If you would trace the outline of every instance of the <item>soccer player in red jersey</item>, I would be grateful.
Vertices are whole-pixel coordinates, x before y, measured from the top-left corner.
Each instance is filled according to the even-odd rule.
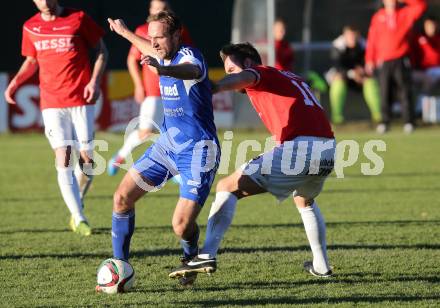
[[[303,79],[293,73],[262,65],[260,56],[252,45],[246,43],[228,45],[222,48],[221,53],[225,70],[228,75],[214,86],[214,91],[243,90],[247,93],[253,106],[278,144],[271,150],[253,159],[229,176],[219,181],[215,200],[212,205],[208,220],[205,244],[199,255],[186,265],[173,271],[170,276],[183,276],[197,272],[214,272],[216,268],[216,255],[222,238],[232,220],[238,200],[246,197],[268,192],[281,200],[293,195],[293,200],[301,215],[313,255],[313,261],[304,262],[304,268],[313,275],[321,277],[329,277],[332,273],[326,252],[325,223],[315,199],[322,190],[324,182],[334,167],[335,139],[328,120],[323,109]]]
[[[367,45],[365,56],[365,65],[366,73],[371,76],[376,68],[380,87],[382,111],[382,123],[378,125],[377,129],[378,133],[384,133],[388,131],[391,118],[391,109],[394,85],[399,95],[399,100],[402,106],[402,112],[404,123],[404,133],[411,133],[414,129],[414,111],[411,92],[411,66],[409,57],[410,53],[410,34],[415,22],[419,19],[426,9],[427,5],[425,0],[407,0],[403,1],[393,0],[383,0],[384,8],[378,11],[372,18],[368,34]],[[407,4],[403,7],[399,7],[399,2],[404,2]]]
[[[140,111],[138,129],[130,133],[125,140],[123,145],[108,163],[108,174],[112,176],[118,172],[120,164],[124,162],[126,157],[138,146],[144,142],[156,129],[163,122],[163,109],[161,103],[161,97],[159,85],[159,76],[149,69],[148,65],[143,65],[141,71],[139,63],[143,54],[133,45],[132,45],[127,58],[127,64],[130,75],[134,84],[134,97],[136,102],[140,104]],[[149,16],[155,15],[162,11],[170,11],[170,7],[167,1],[163,0],[151,0],[149,8]],[[144,23],[135,29],[135,34],[144,38],[148,39],[148,23]],[[193,44],[186,27],[182,27],[181,39],[183,44],[188,45],[193,45]]]
[[[283,19],[277,19],[274,24],[273,28],[273,32],[275,41],[275,68],[280,70],[293,71],[294,67],[294,51],[287,40],[285,39],[286,31],[286,25]]]
[[[412,59],[415,70],[413,74],[414,79],[422,84],[422,96],[429,95],[440,80],[440,37],[438,20],[434,17],[428,17],[424,20],[423,27],[423,33],[418,35],[415,39],[412,46]]]
[[[104,70],[107,57],[107,51],[102,38],[104,31],[87,15],[83,11],[61,7],[56,0],[33,0],[40,12],[25,22],[23,27],[22,54],[26,58],[19,71],[9,85],[5,92],[5,97],[9,104],[15,104],[13,96],[18,87],[38,71],[40,83],[40,106],[42,113],[46,136],[55,153],[56,161],[57,179],[62,196],[71,214],[70,226],[72,230],[79,234],[86,236],[91,235],[91,229],[83,212],[82,199],[92,179],[93,168],[94,104],[100,93],[100,81]],[[79,173],[74,174],[71,160],[75,147],[80,153],[79,163],[81,168]],[[92,70],[90,66],[88,53],[90,49],[94,49],[96,55]],[[85,182],[81,195],[79,182]]]

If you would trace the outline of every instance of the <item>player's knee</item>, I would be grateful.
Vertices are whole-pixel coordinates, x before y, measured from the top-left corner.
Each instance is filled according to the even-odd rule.
[[[124,213],[129,211],[133,209],[134,208],[134,204],[127,195],[122,192],[118,191],[116,191],[113,197],[113,211],[119,213]]]
[[[294,202],[297,208],[304,208],[312,206],[314,202],[314,199],[312,198],[307,198],[299,196],[296,196],[292,199],[294,199]]]
[[[173,230],[177,237],[182,238],[183,238],[186,232],[187,226],[185,223],[181,222],[173,222]]]
[[[344,76],[340,73],[335,73],[332,79],[334,79],[331,81],[342,81],[344,80]]]
[[[177,237],[185,239],[185,238],[189,238],[192,234],[191,233],[193,232],[193,228],[191,228],[191,224],[189,222],[180,220],[180,221],[175,220],[172,224],[173,226],[173,230]]]

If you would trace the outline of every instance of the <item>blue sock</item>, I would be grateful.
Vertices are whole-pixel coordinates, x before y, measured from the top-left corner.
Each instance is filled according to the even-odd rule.
[[[113,212],[112,219],[112,235],[113,257],[119,259],[128,260],[129,254],[130,241],[134,231],[135,223],[135,214],[134,210],[121,214]]]
[[[192,238],[187,240],[181,239],[180,242],[183,249],[185,259],[186,258],[191,258],[195,257],[198,253],[198,241],[200,232],[198,226],[195,227],[197,227],[196,231],[193,235]]]

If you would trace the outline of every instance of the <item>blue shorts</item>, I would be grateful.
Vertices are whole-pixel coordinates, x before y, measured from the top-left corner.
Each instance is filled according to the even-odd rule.
[[[203,206],[209,194],[220,160],[220,149],[216,141],[211,141],[207,140],[187,147],[178,153],[173,152],[170,148],[159,142],[155,143],[147,149],[145,153],[134,163],[133,168],[139,172],[144,177],[154,183],[155,187],[159,189],[164,186],[166,182],[174,176],[180,174],[181,178],[180,189],[180,197],[195,201],[201,206]]]

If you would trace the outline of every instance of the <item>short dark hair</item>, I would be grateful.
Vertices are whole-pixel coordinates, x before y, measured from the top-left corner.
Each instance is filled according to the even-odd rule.
[[[280,17],[277,17],[274,22],[275,23],[281,23],[285,25],[286,25],[286,23],[284,19]]]
[[[234,56],[243,66],[245,59],[249,58],[250,59],[257,64],[262,64],[261,58],[258,52],[252,44],[245,42],[247,43],[230,44],[223,46],[220,52],[220,56],[224,62],[227,56]]]
[[[439,21],[437,17],[433,15],[428,15],[427,17],[426,15],[425,21],[427,20],[432,21],[436,23],[440,22]]]
[[[356,25],[352,24],[347,24],[349,25],[345,25],[343,28],[343,32],[348,31],[350,31],[360,33],[360,31],[358,27]]]
[[[147,22],[149,23],[155,21],[161,22],[167,25],[168,29],[168,34],[173,34],[177,31],[181,32],[182,28],[182,25],[180,19],[173,12],[169,11],[162,11],[155,15],[151,16],[148,17]]]

